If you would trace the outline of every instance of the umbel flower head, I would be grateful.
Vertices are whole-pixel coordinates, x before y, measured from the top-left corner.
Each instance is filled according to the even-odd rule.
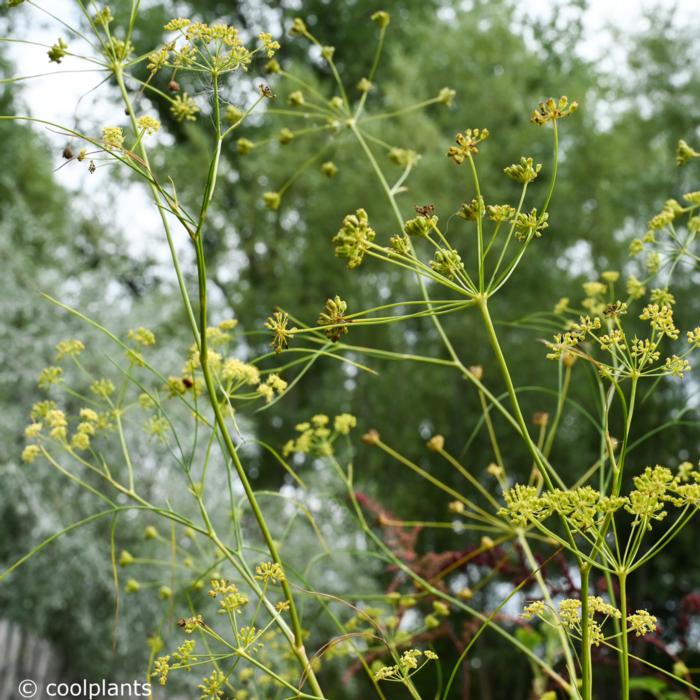
[[[485,211],[485,206],[483,197],[479,197],[471,200],[471,202],[461,204],[457,214],[461,218],[468,221],[476,221],[484,217]]]
[[[524,184],[531,182],[537,177],[542,167],[542,164],[533,164],[533,157],[521,157],[520,162],[509,166],[504,169],[506,175],[517,182]]]
[[[329,339],[336,342],[344,335],[348,333],[348,322],[345,318],[344,314],[347,309],[347,303],[337,295],[332,299],[328,299],[323,310],[319,316],[317,323],[321,326],[328,326],[324,332]]]
[[[456,134],[456,145],[449,148],[447,154],[457,165],[461,164],[469,157],[479,152],[478,145],[489,137],[489,133],[488,129],[467,129],[465,132]]]
[[[438,220],[438,216],[422,216],[422,215],[409,220],[404,223],[404,233],[409,236],[427,238],[437,225]]]
[[[194,99],[185,93],[181,95],[177,95],[172,103],[170,111],[178,122],[189,121],[195,121],[199,108]]]
[[[287,313],[281,311],[277,311],[265,321],[265,327],[273,332],[273,339],[270,344],[277,354],[288,347],[289,341],[293,336],[296,328],[288,329],[289,317]]]
[[[124,143],[125,138],[122,129],[119,127],[104,127],[102,130],[103,141],[106,148],[117,150],[122,148]]]
[[[263,562],[256,567],[255,578],[264,582],[265,584],[270,583],[277,583],[285,580],[285,575],[280,564],[269,562]]]
[[[282,450],[284,457],[293,453],[310,454],[322,457],[327,457],[332,455],[334,451],[333,444],[338,435],[347,435],[358,424],[355,416],[344,413],[334,417],[332,430],[330,418],[323,414],[314,415],[310,420],[298,424],[294,427],[298,434],[295,438],[287,441]]]
[[[528,213],[521,212],[517,217],[515,221],[515,237],[521,241],[526,241],[532,238],[538,238],[542,236],[542,231],[548,227],[548,213],[546,212],[542,215],[538,216],[537,209],[533,209]]]
[[[452,279],[465,267],[459,255],[455,250],[445,249],[440,249],[435,252],[433,260],[430,261],[430,267],[440,274],[450,279]]]
[[[427,662],[437,660],[438,658],[437,654],[429,650],[423,652],[417,649],[409,649],[402,654],[397,664],[392,666],[384,666],[380,668],[375,672],[374,677],[376,681],[387,680],[401,680],[407,676],[412,675]],[[425,659],[422,663],[418,662],[421,657]]]
[[[376,236],[376,232],[369,226],[367,212],[363,209],[358,209],[355,214],[348,214],[343,220],[342,227],[331,241],[335,246],[335,253],[337,257],[347,259],[349,269],[354,269],[360,265]]]
[[[47,53],[50,62],[54,62],[60,64],[62,60],[67,54],[68,45],[64,41],[62,38],[59,38],[55,44],[53,45]]]
[[[561,96],[557,102],[554,98],[550,98],[543,102],[541,102],[531,115],[531,121],[537,125],[542,126],[549,122],[554,122],[560,119],[572,115],[577,109],[579,104],[575,101],[569,102],[567,96]]]

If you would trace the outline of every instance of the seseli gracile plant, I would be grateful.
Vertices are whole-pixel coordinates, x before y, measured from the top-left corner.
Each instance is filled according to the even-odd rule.
[[[371,112],[371,99],[391,16],[383,11],[372,14],[379,38],[370,73],[349,91],[334,61],[334,47],[322,44],[301,18],[294,21],[289,34],[313,45],[334,79],[332,99],[278,63],[279,43],[267,32],[248,42],[235,27],[177,18],[165,25],[165,43],[137,57],[131,42],[139,19],[139,1],[133,0],[128,21],[119,25],[108,7],[79,1],[80,28],[53,15],[49,3],[25,3],[58,23],[67,38],[45,48],[52,63],[69,56],[84,60],[118,91],[125,120],[92,135],[37,117],[5,116],[57,131],[71,142],[62,155],[73,166],[94,170],[116,163],[147,186],[160,216],[192,341],[180,368],[165,371],[148,359],[156,334],[141,325],[120,339],[100,322],[56,299],[50,301],[109,337],[122,356],[102,376],[84,359],[85,343],[71,338],[57,345],[57,364],[42,371],[38,386],[49,395],[33,407],[22,460],[32,465],[40,459],[101,502],[101,509],[47,539],[0,576],[0,581],[58,537],[99,520],[110,521],[110,555],[117,596],[152,587],[164,602],[162,629],[151,637],[144,669],[157,697],[182,669],[193,672],[201,698],[330,698],[324,687],[325,669],[340,668],[362,678],[364,697],[454,698],[461,669],[485,630],[507,640],[533,667],[532,696],[544,699],[610,697],[594,691],[595,652],[606,648],[618,658],[620,699],[630,698],[632,663],[649,667],[692,696],[699,690],[682,662],[665,669],[631,653],[630,641],[656,631],[654,610],[630,609],[628,600],[635,573],[685,530],[700,504],[700,473],[695,464],[640,466],[628,458],[636,439],[635,417],[645,392],[688,373],[688,357],[700,344],[700,327],[681,332],[674,320],[673,275],[698,262],[692,245],[700,227],[698,191],[668,202],[629,251],[643,262],[638,277],[609,270],[584,286],[583,300],[561,299],[553,310],[522,321],[548,332],[546,352],[559,376],[551,411],[527,420],[489,302],[514,280],[530,249],[550,234],[549,206],[556,189],[560,121],[574,122],[578,104],[564,97],[544,99],[530,114],[534,126],[551,133],[552,161],[542,165],[526,155],[503,171],[522,188],[516,202],[490,202],[478,179],[479,151],[491,145],[487,128],[466,128],[447,152],[446,167],[465,181],[465,200],[443,223],[432,204],[405,205],[408,179],[420,155],[381,140],[372,126],[413,110],[452,104],[454,92],[444,87],[433,99],[392,112]],[[346,215],[331,242],[350,270],[363,265],[397,266],[416,279],[416,296],[354,311],[339,294],[321,303],[318,319],[297,319],[293,309],[276,308],[264,324],[271,337],[269,352],[254,357],[236,320],[210,311],[206,248],[212,206],[219,188],[237,186],[221,177],[223,148],[242,156],[265,145],[238,137],[237,129],[257,110],[267,119],[289,119],[275,139],[283,145],[297,138],[324,138],[323,146],[284,183],[262,195],[269,209],[284,207],[284,194],[314,165],[332,180],[337,166],[325,157],[329,141],[357,151],[357,167],[367,168],[395,219],[395,231],[375,231],[364,207]],[[250,430],[246,416],[284,400],[315,362],[331,360],[372,373],[372,363],[430,364],[459,379],[477,395],[481,411],[474,429],[489,439],[493,461],[482,475],[467,467],[439,433],[430,438],[426,449],[440,459],[440,468],[428,470],[369,425],[353,438],[363,418],[348,414],[303,416],[289,441],[278,449]],[[306,456],[335,476],[363,546],[351,552],[358,565],[376,559],[396,574],[394,584],[371,608],[362,592],[329,591],[316,569],[333,567],[333,553],[305,501],[308,486],[296,469]],[[209,165],[196,208],[179,198],[177,176],[163,177],[151,164],[150,141],[162,125],[148,112],[149,100],[168,102],[174,119],[210,123]],[[355,488],[356,454],[375,449],[419,476],[445,500],[432,522],[394,519]],[[600,440],[596,463],[577,466],[578,480],[568,484],[552,455],[574,381],[594,382],[597,410],[585,414]],[[474,590],[460,584],[460,567],[495,550],[522,559],[524,569],[496,608],[483,610],[473,605]],[[431,322],[445,349],[441,357],[399,352],[350,343],[353,329],[423,319]],[[401,539],[412,526],[478,533],[479,547],[432,572],[403,555],[416,542]],[[132,451],[131,437],[144,429],[169,449],[168,488],[157,500],[141,488],[143,456]],[[480,319],[492,352],[492,366],[473,366],[442,325],[445,316],[471,313]],[[293,497],[254,490],[243,453],[250,443],[271,454],[298,489]],[[471,621],[456,662],[444,668],[434,645],[456,616]],[[120,520],[136,513],[146,518],[144,554],[118,547]],[[555,558],[577,579],[577,595],[563,597],[554,591],[543,570]],[[315,533],[319,554],[300,563],[292,548],[297,515]],[[189,287],[176,247],[181,238],[189,240],[196,262],[196,290]],[[281,525],[265,513],[282,498],[295,516]],[[261,60],[271,84],[239,78]],[[294,85],[286,106],[274,102],[277,81]],[[514,439],[526,447],[529,464],[517,463],[510,455]],[[543,201],[531,201],[530,183],[547,177]],[[526,629],[551,640],[546,652],[519,633]],[[680,141],[677,162],[684,165],[700,155]],[[461,475],[465,488],[455,488],[440,477],[442,468]],[[402,169],[394,183],[383,167],[380,153]],[[156,580],[121,579],[122,570],[143,571]],[[510,604],[525,600],[519,620],[504,614]],[[180,84],[206,86],[203,97],[189,95]],[[174,630],[186,636],[172,650],[164,643]]]

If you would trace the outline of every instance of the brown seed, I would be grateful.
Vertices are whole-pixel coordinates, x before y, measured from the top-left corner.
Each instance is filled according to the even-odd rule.
[[[168,84],[168,89],[172,92],[179,92],[180,90],[180,86],[178,82],[174,80],[171,80]]]
[[[64,159],[69,160],[73,158],[74,157],[74,153],[70,145],[66,145],[64,149],[63,148],[62,156]]]

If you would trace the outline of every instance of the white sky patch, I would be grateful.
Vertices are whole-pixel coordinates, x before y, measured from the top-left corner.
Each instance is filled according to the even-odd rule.
[[[557,266],[563,270],[568,270],[572,277],[579,276],[586,276],[592,279],[596,277],[596,272],[593,257],[593,251],[591,243],[586,240],[581,239],[567,248],[564,252],[557,260]]]

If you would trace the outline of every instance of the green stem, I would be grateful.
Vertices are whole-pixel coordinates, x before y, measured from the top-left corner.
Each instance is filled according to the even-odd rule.
[[[621,614],[621,646],[619,654],[619,664],[621,687],[620,700],[629,700],[630,687],[629,686],[629,653],[628,642],[627,619],[627,595],[626,586],[627,572],[618,572],[618,578],[620,593],[620,600],[619,602]]]
[[[581,563],[579,567],[580,571],[581,581],[580,589],[581,595],[581,624],[582,638],[581,643],[582,691],[583,700],[592,700],[592,679],[591,648],[589,618],[589,607],[588,603],[589,579],[591,565],[587,563]]]
[[[638,381],[637,377],[633,377],[631,381],[631,387],[624,433],[622,445],[620,449],[620,455],[617,464],[617,470],[615,478],[613,493],[616,497],[620,494],[624,465],[626,457],[634,411]]]
[[[478,266],[479,292],[484,293],[484,256],[483,252],[484,248],[482,205],[482,200],[479,181],[475,163],[471,154],[469,154],[469,161],[473,179],[476,194],[477,208],[477,218],[476,222],[477,232],[477,252]]]
[[[553,123],[554,149],[552,172],[549,188],[539,217],[542,218],[547,210],[555,189],[557,177],[558,169],[559,142],[558,139],[558,129],[556,119]]]
[[[478,305],[484,321],[489,339],[495,354],[505,382],[507,391],[513,407],[514,415],[522,436],[549,489],[554,488],[549,471],[550,467],[544,461],[528,430],[527,424],[521,410],[514,385],[504,356],[488,309],[486,297],[482,295],[478,300]],[[554,477],[559,478],[555,472]]]
[[[562,385],[560,389],[555,416],[546,439],[543,450],[544,458],[549,458],[563,413],[569,389],[572,370],[572,365],[567,365],[564,372],[564,376]]]

